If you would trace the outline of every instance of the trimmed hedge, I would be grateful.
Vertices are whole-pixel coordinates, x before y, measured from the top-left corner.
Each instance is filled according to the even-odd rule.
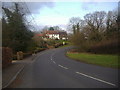
[[[12,55],[13,57],[12,49],[11,49],[7,47],[2,47],[2,68],[6,68],[8,66],[12,63]]]

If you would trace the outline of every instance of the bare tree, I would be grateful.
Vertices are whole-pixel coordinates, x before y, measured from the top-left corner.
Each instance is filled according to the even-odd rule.
[[[82,28],[83,20],[82,20],[78,17],[73,17],[71,18],[70,18],[68,26],[69,30],[73,31],[74,34],[79,32]]]
[[[84,17],[86,24],[88,30],[87,30],[89,33],[89,39],[97,41],[100,41],[102,39],[101,35],[103,31],[103,28],[105,23],[105,19],[106,13],[104,11],[100,11],[100,12],[97,11],[91,14],[91,13],[85,15]]]
[[[85,15],[84,18],[87,24],[88,25],[89,25],[91,30],[95,32],[97,29],[97,31],[100,30],[100,29],[103,25],[105,23],[104,20],[105,22],[105,17],[106,13],[104,11],[100,11],[100,12],[97,11],[91,14],[91,13]]]
[[[105,22],[103,21],[105,21],[105,17],[106,13],[103,11],[99,12],[94,12],[93,15],[94,19],[94,23],[96,27],[96,30],[101,30],[101,28]]]
[[[119,33],[118,30],[120,29],[117,29],[117,21],[116,23],[117,19],[117,12],[113,11],[115,12],[112,11],[110,11],[107,13],[106,22],[106,34],[108,37],[112,35],[111,34],[115,36],[114,34],[117,33]],[[116,35],[117,35],[118,34],[116,34]]]

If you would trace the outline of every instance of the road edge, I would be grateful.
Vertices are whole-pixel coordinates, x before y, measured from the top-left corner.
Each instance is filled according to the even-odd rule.
[[[19,70],[8,83],[3,87],[1,88],[6,88],[16,79],[20,72],[24,69],[25,65],[23,65]]]

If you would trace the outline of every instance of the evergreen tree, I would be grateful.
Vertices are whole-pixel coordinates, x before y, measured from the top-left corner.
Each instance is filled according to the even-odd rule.
[[[8,41],[4,41],[3,42],[3,46],[7,46],[13,49],[14,52],[21,51],[26,51],[28,46],[29,46],[30,43],[32,39],[33,33],[29,30],[28,29],[25,24],[24,22],[24,18],[22,14],[21,15],[21,11],[18,3],[15,3],[15,9],[16,10],[12,11],[7,8],[2,7],[2,8],[4,11],[6,15],[7,19],[7,27],[5,26],[4,25],[6,25],[4,18],[3,21],[4,24],[2,25],[4,26],[3,29],[3,35],[4,35],[3,40],[4,40],[4,38],[9,39]],[[7,33],[10,35],[7,36]],[[8,33],[4,32],[7,31],[7,32]],[[8,43],[10,44],[7,44]]]

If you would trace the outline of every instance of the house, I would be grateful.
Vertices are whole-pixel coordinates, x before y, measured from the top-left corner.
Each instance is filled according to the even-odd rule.
[[[60,40],[60,39],[65,40],[69,39],[67,37],[67,32],[63,31],[51,30],[48,30],[44,31],[42,33],[38,34],[36,34],[46,40],[47,39],[56,39]]]
[[[68,38],[67,37],[67,33],[65,31],[61,31],[60,33],[59,31],[59,38],[63,40],[67,40]]]
[[[60,36],[58,31],[49,31],[51,30],[47,31],[46,30],[45,35],[50,39],[60,39]]]

